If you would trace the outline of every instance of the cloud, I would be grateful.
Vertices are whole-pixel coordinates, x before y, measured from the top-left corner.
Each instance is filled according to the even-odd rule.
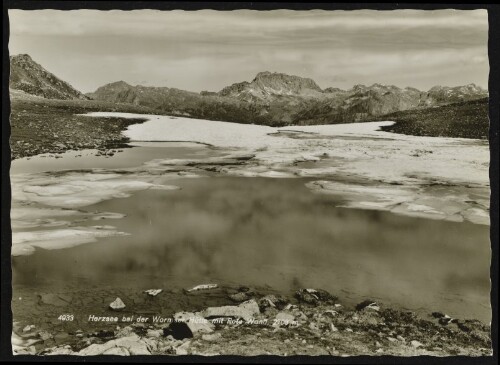
[[[232,11],[215,11],[211,10],[189,11],[166,11],[144,10],[125,11],[115,10],[111,11],[83,10],[66,11],[54,10],[26,11],[22,10],[9,10],[12,33],[20,35],[124,35],[158,37],[169,37],[181,31],[191,34],[220,35],[230,36],[234,34],[251,37],[260,34],[270,34],[291,31],[298,31],[331,29],[335,30],[344,29],[359,31],[374,29],[408,28],[445,29],[468,28],[487,29],[487,10],[462,11],[458,10],[439,10],[431,11],[409,10],[381,11],[370,10],[350,11],[324,11],[320,10],[302,11],[278,10],[265,12],[248,10]]]
[[[265,11],[215,11],[211,10],[195,11],[103,11],[87,10],[65,11],[48,10],[38,11],[9,10],[11,33],[9,48],[12,53],[28,53],[51,71],[74,84],[78,88],[89,91],[105,83],[121,79],[134,83],[146,83],[194,90],[218,90],[230,83],[252,79],[257,72],[265,70],[285,72],[313,78],[323,87],[331,86],[348,87],[358,83],[378,82],[410,85],[425,88],[444,82],[456,85],[467,81],[486,86],[488,74],[487,49],[487,12],[483,10],[466,11],[450,10],[425,11],[415,10],[380,11],[367,10],[355,11],[293,11],[287,10]]]

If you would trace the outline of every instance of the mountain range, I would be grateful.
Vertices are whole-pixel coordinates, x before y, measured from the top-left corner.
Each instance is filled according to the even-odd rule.
[[[204,91],[200,93],[165,87],[134,86],[122,81],[111,83],[98,88],[95,92],[84,95],[37,64],[27,55],[18,55],[10,57],[11,65],[10,88],[50,99],[91,99],[116,103],[126,103],[148,107],[160,113],[197,118],[245,123],[263,124],[272,126],[343,123],[368,121],[374,117],[415,108],[431,107],[479,99],[487,97],[489,92],[474,84],[455,87],[436,86],[424,92],[414,88],[401,88],[390,85],[374,84],[370,86],[356,85],[348,90],[330,87],[322,90],[313,79],[279,73],[259,72],[251,82],[245,81],[230,85],[219,91]]]

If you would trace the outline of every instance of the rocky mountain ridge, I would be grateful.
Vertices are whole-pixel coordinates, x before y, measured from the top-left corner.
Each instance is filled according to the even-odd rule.
[[[49,72],[36,62],[27,54],[20,54],[15,56],[10,56],[10,73],[9,86],[11,89],[24,91],[28,94],[43,97],[49,99],[71,100],[72,99],[87,100],[89,98],[66,82],[60,79],[53,74]]]
[[[231,97],[250,102],[259,100],[266,101],[271,97],[282,96],[298,96],[307,98],[322,97],[323,91],[311,78],[304,78],[297,76],[280,73],[272,73],[267,71],[258,73],[251,83],[245,81],[233,84],[221,90],[217,95]]]
[[[374,84],[370,86],[356,85],[348,90],[330,87],[323,90],[312,79],[275,72],[259,72],[251,82],[245,81],[232,84],[219,91],[205,91],[200,93],[165,87],[134,86],[122,81],[111,83],[100,87],[94,92],[83,95],[56,78],[34,62],[18,62],[29,55],[11,56],[14,72],[11,76],[11,88],[48,98],[88,98],[100,101],[131,104],[150,108],[160,113],[206,119],[277,126],[294,125],[345,123],[367,121],[382,115],[416,108],[431,107],[479,99],[487,97],[489,93],[475,84],[453,87],[436,86],[427,91],[423,91],[409,87],[403,89],[393,85]]]

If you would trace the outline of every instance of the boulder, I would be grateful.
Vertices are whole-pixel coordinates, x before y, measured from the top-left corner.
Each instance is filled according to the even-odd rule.
[[[223,317],[240,318],[246,321],[250,320],[256,315],[260,313],[259,307],[256,301],[252,299],[243,303],[238,306],[229,306],[213,307],[209,307],[200,313],[204,318],[214,318]]]
[[[194,334],[193,333],[189,327],[186,322],[173,322],[169,324],[169,326],[164,328],[163,331],[163,336],[167,337],[170,336],[174,338],[176,340],[181,340],[187,338],[193,338]]]
[[[194,313],[188,312],[177,312],[173,317],[175,322],[184,322],[188,327],[192,333],[194,335],[213,332],[215,325],[201,316]]]
[[[257,303],[254,299],[251,299],[239,305],[239,307],[248,311],[252,314],[252,316],[258,315],[260,313],[260,309]]]
[[[109,307],[114,310],[120,310],[126,307],[123,301],[118,297],[111,303],[110,303]]]

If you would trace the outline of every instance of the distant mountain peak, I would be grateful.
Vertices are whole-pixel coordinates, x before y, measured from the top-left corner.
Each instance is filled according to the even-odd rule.
[[[451,87],[443,86],[438,85],[433,87],[427,92],[428,96],[427,104],[432,103],[437,103],[439,104],[460,102],[473,99],[478,99],[483,98],[488,96],[488,91],[473,83],[467,85]]]
[[[114,82],[108,84],[108,85],[117,86],[133,86],[131,85],[126,82],[122,80]]]
[[[117,90],[120,89],[129,89],[135,87],[124,81],[120,80],[121,81],[112,82],[104,85],[98,88],[98,90],[101,89]]]
[[[64,100],[73,99],[79,99],[84,100],[88,99],[87,97],[67,83],[46,70],[41,65],[37,63],[27,54],[19,54],[10,57],[10,69],[9,88],[16,90],[20,90],[28,94],[34,95],[50,99],[60,99]]]
[[[283,75],[285,74],[274,72],[267,71],[263,71],[258,73],[257,74],[254,79],[254,80],[257,79],[264,77],[266,77],[275,74],[279,74]]]
[[[219,95],[233,97],[246,101],[257,100],[261,100],[268,101],[277,97],[288,96],[313,97],[323,93],[321,89],[312,79],[283,73],[264,71],[258,73],[251,82],[244,81],[230,85],[219,92]]]

